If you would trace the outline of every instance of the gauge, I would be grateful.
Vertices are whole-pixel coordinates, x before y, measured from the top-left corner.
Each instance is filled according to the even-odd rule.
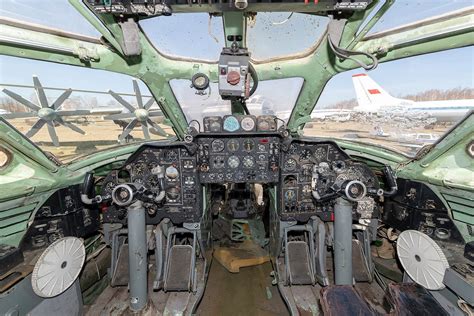
[[[274,116],[270,116],[262,115],[263,116],[259,116],[257,120],[257,129],[260,131],[276,131],[277,128],[276,119]]]
[[[262,154],[261,153],[258,157],[258,160],[261,161],[265,161],[266,159],[266,155]]]
[[[253,157],[251,156],[245,156],[242,161],[242,163],[244,167],[249,169],[254,167],[255,165],[255,161]]]
[[[141,176],[143,176],[145,174],[147,167],[145,163],[146,162],[138,162],[134,165],[133,169],[134,177]]]
[[[238,140],[236,139],[230,139],[227,143],[227,149],[231,152],[237,152],[235,151],[239,150],[240,145]]]
[[[150,189],[159,189],[160,181],[157,175],[151,175],[153,176],[149,177],[147,182],[148,182]]]
[[[204,117],[203,122],[204,127],[204,131],[209,132],[221,132],[222,126],[222,118],[217,116],[212,116],[208,117]]]
[[[174,166],[170,166],[166,168],[165,173],[167,177],[167,178],[172,179],[176,179],[179,175],[179,173],[177,169]]]
[[[102,189],[104,193],[101,195],[106,195],[111,194],[113,190],[116,185],[113,181],[105,183],[102,187]]]
[[[303,149],[300,153],[300,160],[307,161],[311,158],[312,154],[312,152],[308,149]]]
[[[238,130],[240,126],[239,122],[237,118],[233,116],[228,116],[224,119],[223,128],[224,130],[228,132],[234,132]]]
[[[255,147],[255,143],[254,141],[250,139],[247,139],[243,141],[243,148],[246,152],[250,152],[253,151],[254,147]]]
[[[219,139],[215,139],[211,144],[211,150],[214,152],[220,152],[224,149],[225,145],[223,141]]]
[[[195,89],[200,90],[204,90],[208,88],[209,84],[209,78],[204,74],[200,73],[196,73],[192,78],[192,85]]]
[[[292,155],[296,153],[298,149],[298,144],[294,143],[292,143],[289,148],[288,151],[289,154]]]
[[[263,144],[258,144],[258,152],[265,152],[266,150],[266,146]]]
[[[291,171],[296,169],[297,163],[294,159],[290,158],[286,160],[284,164],[284,169],[288,171]]]
[[[295,200],[296,196],[296,194],[294,190],[287,190],[285,193],[285,201],[290,202]]]
[[[333,161],[332,166],[333,170],[339,173],[340,172],[341,172],[345,169],[346,165],[344,161],[340,160],[335,160],[337,161]]]
[[[240,164],[240,160],[239,158],[235,156],[232,156],[228,158],[227,163],[230,168],[234,169],[238,168]]]
[[[175,187],[171,187],[166,190],[166,195],[167,199],[172,200],[177,200],[179,197],[180,193],[179,189]]]
[[[307,195],[308,194],[312,192],[312,190],[311,185],[307,184],[308,185],[304,185],[302,189],[302,192]]]
[[[314,157],[318,160],[324,160],[327,156],[327,151],[326,147],[317,147],[314,153]]]
[[[253,131],[255,128],[256,123],[255,122],[254,118],[250,117],[244,117],[241,121],[241,128],[245,131]]]

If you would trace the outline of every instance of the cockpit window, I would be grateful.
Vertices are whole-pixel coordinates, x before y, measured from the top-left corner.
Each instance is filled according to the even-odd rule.
[[[247,31],[247,44],[249,49],[252,53],[252,58],[256,60],[262,60],[301,53],[316,45],[317,42],[326,29],[329,19],[325,17],[315,15],[300,13],[260,12],[254,18],[249,20]]]
[[[308,136],[322,136],[347,139],[378,144],[395,149],[412,156],[423,146],[435,143],[439,139],[454,125],[461,120],[470,110],[474,110],[474,88],[472,78],[474,67],[472,59],[474,52],[472,47],[454,50],[409,58],[382,64],[375,70],[367,73],[355,70],[340,74],[331,79],[326,86],[311,115],[311,121],[305,125],[303,132]]]
[[[263,81],[259,82],[258,88],[252,96],[246,102],[250,114],[255,115],[275,115],[282,120],[287,121],[299,95],[304,79],[299,78],[291,78]],[[195,120],[201,122],[203,117],[208,116],[222,116],[231,114],[231,106],[230,101],[222,99],[218,92],[217,83],[211,83],[209,89],[201,93],[192,88],[190,80],[171,80],[170,84],[175,95],[188,121]]]
[[[68,0],[44,0],[40,1],[34,0],[1,0],[0,11],[0,16],[40,25],[65,31],[93,37],[99,37],[100,33],[86,20],[82,17],[80,13],[70,4]]]
[[[202,60],[217,61],[223,46],[225,45],[222,17],[212,17],[206,13],[189,13],[185,14],[177,14],[170,16],[164,16],[143,20],[139,23],[145,33],[157,49],[164,54],[185,58],[198,59]]]
[[[139,109],[138,102],[134,89],[134,78],[116,73],[4,56],[0,56],[1,72],[0,115],[43,150],[50,152],[64,162],[111,147],[150,140],[157,140],[171,137],[174,133],[171,127],[163,124],[164,118],[162,113],[155,102],[149,101],[152,97],[146,86],[141,81],[136,81],[142,95],[143,109]],[[65,96],[64,100],[56,102],[61,95]],[[126,107],[120,103],[119,98],[124,100]],[[115,91],[117,98],[107,91]],[[133,121],[133,128],[127,129]],[[42,89],[34,88],[40,84]],[[69,87],[72,92],[67,96]],[[149,118],[151,123],[143,119]]]
[[[368,34],[369,35],[401,26],[407,24],[416,22],[425,19],[441,15],[472,6],[473,2],[469,0],[456,0],[452,1],[438,0],[433,0],[429,1],[429,6],[426,1],[400,0],[396,0],[392,6],[374,26]]]

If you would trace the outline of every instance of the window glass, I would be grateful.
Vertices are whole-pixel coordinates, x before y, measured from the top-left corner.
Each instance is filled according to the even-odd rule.
[[[0,9],[0,16],[2,16],[58,29],[69,32],[95,37],[99,37],[100,33],[70,4],[68,0],[18,0],[1,0]]]
[[[246,103],[250,114],[255,115],[275,115],[281,119],[287,121],[296,102],[304,81],[302,78],[287,78],[285,79],[269,80],[259,82],[258,87],[253,96],[248,99]],[[188,121],[195,120],[202,122],[203,117],[208,116],[221,116],[231,114],[231,108],[230,101],[226,100],[222,100],[218,92],[218,87],[217,83],[210,83],[210,89],[203,94],[197,94],[195,89],[191,87],[191,82],[188,80],[171,80],[170,83],[174,93],[188,120]]]
[[[43,150],[51,152],[63,162],[107,148],[146,140],[143,128],[145,128],[152,140],[163,139],[162,130],[170,136],[174,133],[170,127],[163,124],[164,118],[155,101],[148,111],[152,115],[151,120],[160,130],[158,131],[153,127],[138,122],[127,137],[120,144],[118,140],[124,128],[137,117],[121,104],[106,91],[110,89],[119,94],[130,105],[132,110],[137,107],[138,102],[134,92],[132,78],[128,76],[109,72],[11,57],[0,56],[0,62],[2,66],[0,74],[0,85],[3,90],[0,94],[0,115],[22,133],[26,135]],[[74,89],[68,98],[54,111],[50,109],[43,109],[37,93],[33,86],[32,73],[38,78],[43,88],[49,108],[57,98],[69,88]],[[151,97],[150,92],[143,83],[138,82],[144,105]],[[58,139],[59,146],[55,146],[47,122],[51,122]],[[40,108],[33,110],[12,93],[22,97]],[[34,129],[37,122],[40,128]]]
[[[164,16],[142,20],[140,24],[145,33],[159,51],[165,54],[187,58],[217,61],[223,46],[225,46],[222,19],[221,17],[211,17],[206,13],[187,13],[185,14],[175,14],[171,16]]]
[[[469,110],[474,110],[474,84],[472,76],[474,68],[473,61],[474,47],[459,49],[419,56],[381,64],[373,71],[367,73],[355,70],[340,74],[331,79],[326,86],[311,115],[312,121],[306,124],[303,131],[305,135],[344,138],[383,145],[411,155],[415,154],[422,146],[433,143],[466,115]]]
[[[250,21],[247,30],[247,43],[249,50],[252,54],[252,59],[261,60],[304,52],[314,46],[326,29],[329,19],[326,17],[300,13],[260,12],[256,15],[255,21]]]
[[[445,14],[457,10],[469,7],[473,5],[472,0],[452,0],[448,1],[442,0],[432,0],[428,1],[420,0],[416,1],[410,0],[397,0],[378,22],[374,26],[367,35],[394,28],[421,20]]]

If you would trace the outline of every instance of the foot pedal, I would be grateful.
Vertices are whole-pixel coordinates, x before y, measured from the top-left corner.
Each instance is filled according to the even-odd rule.
[[[287,248],[286,250],[288,258],[287,259],[287,266],[289,274],[289,278],[290,284],[295,285],[308,285],[314,283],[313,275],[311,271],[309,248],[307,243],[303,241],[291,241],[287,243]]]
[[[164,287],[165,291],[188,291],[191,289],[192,279],[192,274],[194,266],[194,251],[192,246],[188,245],[175,245],[170,248],[167,262]]]
[[[128,248],[128,244],[122,244],[120,247],[117,262],[115,265],[115,268],[112,275],[111,286],[124,286],[128,285],[129,281],[129,271]]]
[[[367,261],[366,261],[361,242],[357,240],[353,239],[352,242],[352,254],[353,276],[357,282],[371,282],[372,280],[369,270],[367,266]]]

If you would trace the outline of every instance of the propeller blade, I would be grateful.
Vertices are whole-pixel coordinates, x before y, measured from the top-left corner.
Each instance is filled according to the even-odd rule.
[[[47,121],[48,132],[53,143],[55,147],[59,147],[59,142],[58,137],[55,130],[54,123],[50,121],[48,123]]]
[[[122,142],[125,138],[125,137],[129,135],[138,122],[138,121],[139,120],[135,119],[128,124],[122,133],[119,137],[119,141]]]
[[[163,115],[164,114],[160,111],[152,111],[154,112],[149,112],[149,115],[147,116],[152,117],[162,117]]]
[[[55,110],[56,110],[68,99],[72,92],[72,90],[70,89],[68,89],[60,95],[53,103],[51,107]]]
[[[147,125],[143,124],[142,125],[142,129],[145,139],[148,139],[146,140],[150,139],[150,136]]]
[[[134,91],[136,95],[137,102],[138,108],[143,109],[144,107],[143,108],[142,96],[139,88],[138,83],[134,78],[133,81],[133,85]]]
[[[153,97],[151,98],[145,103],[144,108],[147,110],[149,110],[151,107],[155,102],[154,98]]]
[[[55,119],[55,121],[56,121],[62,125],[69,128],[74,131],[83,135],[85,135],[85,131],[84,131],[75,125],[69,122],[65,121],[61,118],[60,117]]]
[[[43,127],[46,122],[45,120],[41,119],[39,119],[31,128],[25,135],[25,136],[29,138],[33,136]]]
[[[37,117],[38,116],[34,113],[30,112],[15,112],[17,113],[2,114],[0,117],[7,119],[28,118],[35,117]]]
[[[134,118],[136,116],[132,113],[117,113],[119,114],[114,114],[106,116],[104,116],[104,119],[111,120],[117,120],[130,118]]]
[[[158,135],[165,137],[169,135],[157,124],[150,119],[147,119],[147,124],[148,124],[154,128]]]
[[[38,100],[42,108],[48,108],[49,106],[44,90],[37,76],[33,76],[33,81]]]
[[[70,111],[57,111],[56,114],[60,116],[72,116],[89,115],[90,113],[90,111],[88,110],[72,110]]]
[[[132,114],[136,109],[133,106],[126,101],[119,95],[111,90],[108,90],[109,94],[111,94],[113,98],[123,106],[129,110]]]
[[[37,112],[37,110],[38,112],[41,108],[31,102],[27,100],[21,96],[9,90],[5,89],[2,90],[2,91],[16,101],[29,108]]]

